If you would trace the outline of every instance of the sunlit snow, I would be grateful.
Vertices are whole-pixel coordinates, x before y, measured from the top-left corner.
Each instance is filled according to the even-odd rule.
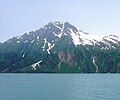
[[[43,61],[41,60],[31,65],[34,70],[36,70],[36,66],[40,66],[40,63]]]
[[[54,47],[55,44],[52,44],[48,42],[46,38],[44,40],[44,46],[42,47],[44,52],[46,44],[48,45],[47,51],[49,55],[50,54],[50,50]]]
[[[23,59],[25,56],[25,52],[22,56]]]
[[[39,36],[37,36],[37,40],[39,41]]]
[[[30,42],[33,43],[35,41],[33,40]]]

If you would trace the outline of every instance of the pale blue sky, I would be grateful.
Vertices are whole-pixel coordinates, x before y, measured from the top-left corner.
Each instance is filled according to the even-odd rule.
[[[21,35],[26,32],[33,31],[43,26],[48,23],[48,22],[57,20],[65,22],[66,21],[67,21],[74,25],[79,29],[92,34],[113,34],[120,35],[120,0],[0,0],[0,41],[2,41],[2,42],[14,36]]]

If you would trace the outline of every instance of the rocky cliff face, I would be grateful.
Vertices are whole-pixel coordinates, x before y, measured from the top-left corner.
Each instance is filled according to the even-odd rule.
[[[102,36],[89,34],[77,29],[76,27],[72,25],[67,22],[63,23],[64,22],[54,21],[56,22],[51,22],[46,25],[38,30],[23,34],[22,36],[14,37],[3,43],[0,43],[0,72],[67,72],[88,73],[98,73],[104,72],[102,73],[113,72],[120,72],[120,37],[115,35]]]

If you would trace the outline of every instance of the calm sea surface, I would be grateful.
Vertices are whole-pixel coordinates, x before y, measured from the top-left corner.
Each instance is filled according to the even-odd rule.
[[[120,100],[120,74],[0,74],[0,100]]]

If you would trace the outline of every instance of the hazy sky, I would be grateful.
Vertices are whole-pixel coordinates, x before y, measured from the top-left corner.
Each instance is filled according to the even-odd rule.
[[[92,34],[113,34],[120,35],[120,0],[0,0],[0,41],[2,41],[2,42],[14,36],[21,35],[26,32],[33,31],[43,26],[48,23],[48,22],[57,20],[65,22],[67,21],[74,25],[79,29]]]

